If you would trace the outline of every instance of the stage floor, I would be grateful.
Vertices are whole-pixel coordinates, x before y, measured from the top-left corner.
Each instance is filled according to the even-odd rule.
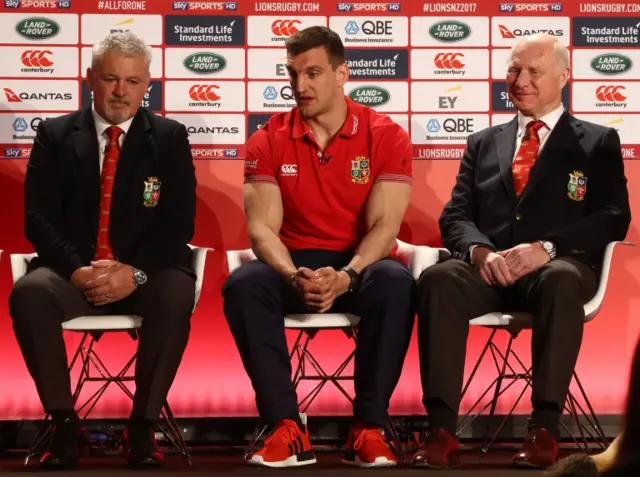
[[[242,455],[238,453],[226,454],[197,454],[192,456],[193,464],[190,468],[184,460],[172,455],[167,456],[165,466],[158,473],[164,476],[171,475],[214,476],[244,476],[279,475],[276,471],[295,472],[295,476],[332,477],[373,475],[377,476],[413,476],[421,474],[420,470],[400,467],[391,469],[361,469],[348,467],[340,463],[341,454],[336,452],[316,452],[318,463],[310,466],[288,469],[271,469],[245,466],[242,461]],[[484,462],[480,462],[480,453],[471,451],[462,453],[463,466],[459,469],[439,471],[425,470],[429,477],[461,477],[465,476],[488,477],[513,477],[520,476],[537,477],[542,475],[542,471],[520,470],[511,468],[509,464],[513,452],[496,451],[487,455]],[[133,477],[152,473],[128,469],[120,456],[110,457],[87,457],[81,461],[81,467],[73,471],[56,472],[51,475],[75,477],[105,475]],[[0,459],[0,477],[23,475],[39,470],[35,462],[25,469],[21,460],[13,458]]]

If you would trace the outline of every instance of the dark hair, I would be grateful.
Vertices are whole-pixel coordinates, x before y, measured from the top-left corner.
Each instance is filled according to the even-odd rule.
[[[345,62],[345,51],[344,46],[338,34],[327,27],[321,26],[312,26],[299,31],[290,37],[285,44],[287,53],[292,56],[296,56],[312,49],[322,47],[326,50],[328,57],[330,63],[334,69]]]
[[[619,449],[615,459],[618,464],[622,464],[633,460],[638,461],[638,453],[640,449],[640,340],[636,347],[633,360],[627,398],[625,413],[623,424],[623,431]]]

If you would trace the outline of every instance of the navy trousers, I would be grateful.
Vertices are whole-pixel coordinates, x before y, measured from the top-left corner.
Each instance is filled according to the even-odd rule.
[[[267,264],[256,260],[243,265],[230,275],[223,287],[224,312],[254,390],[259,414],[263,422],[274,424],[281,420],[295,416],[298,412],[297,398],[291,379],[292,370],[286,341],[283,316],[287,314],[313,312],[307,308],[298,292]],[[415,282],[409,270],[399,261],[388,257],[369,266],[363,271],[359,290],[337,298],[329,312],[353,313],[361,316],[356,347],[354,371],[355,381],[354,418],[365,423],[383,427],[386,423],[389,400],[399,379],[413,328]],[[313,270],[327,266],[337,269],[348,264],[353,253],[318,250],[301,250],[290,252],[296,267],[307,267]]]

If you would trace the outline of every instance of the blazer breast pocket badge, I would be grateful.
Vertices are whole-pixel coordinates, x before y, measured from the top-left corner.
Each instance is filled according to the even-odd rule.
[[[145,207],[157,207],[160,196],[161,182],[157,177],[149,177],[147,181],[144,181],[143,203]]]
[[[585,198],[587,187],[586,189],[587,178],[582,172],[578,171],[572,171],[574,172],[569,174],[568,191],[567,195],[571,199],[575,201],[581,201]]]

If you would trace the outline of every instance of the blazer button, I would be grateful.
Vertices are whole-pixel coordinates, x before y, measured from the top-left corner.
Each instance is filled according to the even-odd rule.
[[[522,215],[520,214],[516,214],[515,219],[516,217],[517,222],[518,221],[522,220]]]

